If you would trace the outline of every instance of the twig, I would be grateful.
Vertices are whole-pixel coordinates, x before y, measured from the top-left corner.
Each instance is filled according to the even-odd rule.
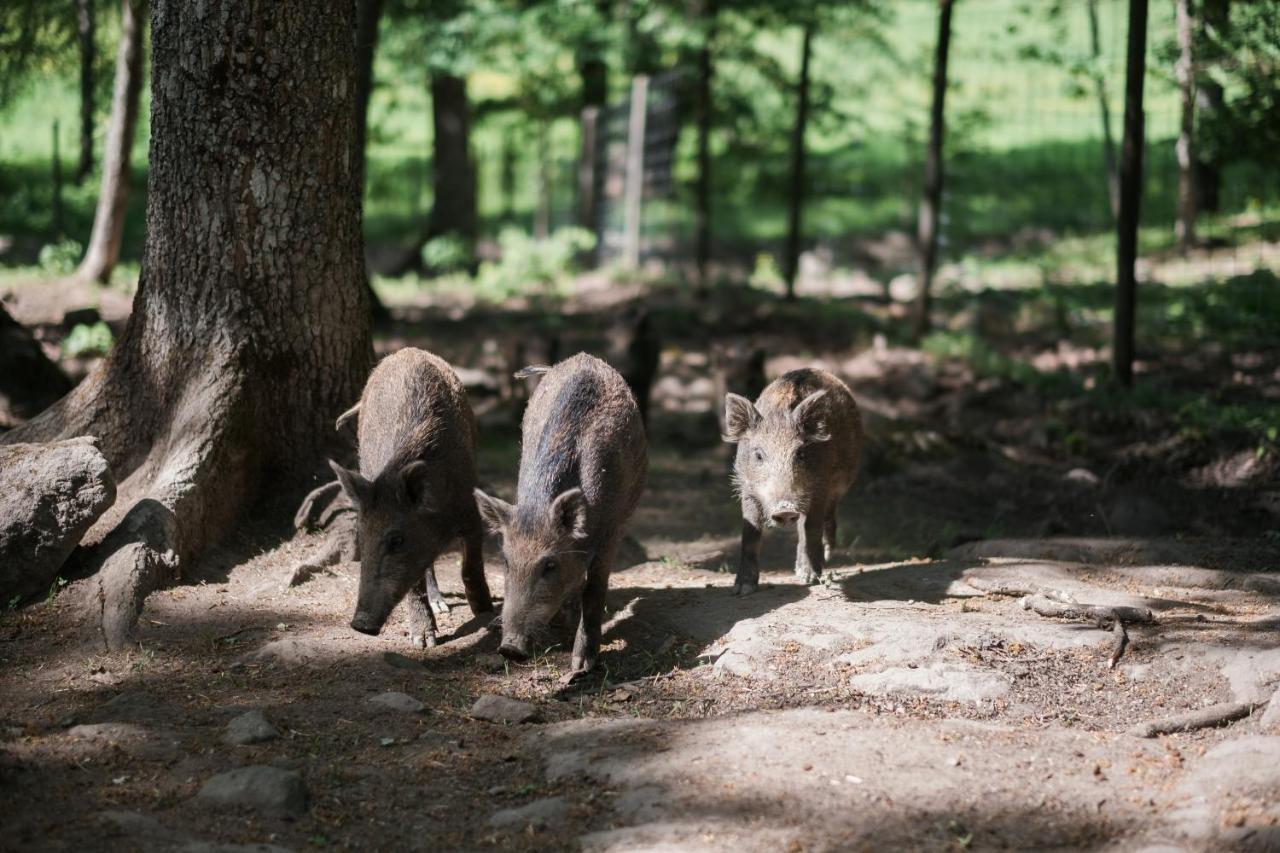
[[[1219,703],[1197,710],[1175,715],[1146,723],[1130,728],[1127,733],[1135,737],[1152,738],[1158,735],[1191,731],[1225,724],[1247,717],[1267,702],[1233,702]]]
[[[1108,668],[1113,670],[1127,648],[1129,641],[1128,634],[1123,620],[1116,619],[1112,630],[1114,635],[1113,649],[1108,664]]]

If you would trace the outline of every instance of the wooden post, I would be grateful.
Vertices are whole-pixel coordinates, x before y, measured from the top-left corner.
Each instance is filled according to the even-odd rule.
[[[1137,231],[1140,217],[1144,131],[1143,97],[1147,22],[1147,0],[1130,0],[1127,47],[1125,111],[1120,170],[1120,204],[1117,222],[1117,282],[1113,337],[1113,361],[1116,378],[1126,386],[1132,385],[1133,375],[1136,280]]]
[[[929,330],[932,282],[937,263],[940,212],[943,188],[943,147],[948,54],[951,31],[952,0],[939,0],[939,20],[933,79],[933,96],[929,139],[925,162],[924,189],[918,224],[918,242],[920,254],[920,280],[917,301],[914,333],[917,338],[921,337]]]
[[[64,235],[62,197],[62,181],[59,139],[59,122],[56,118],[52,124],[52,181],[53,187],[51,209],[52,228],[55,239],[60,241]]]
[[[624,197],[624,227],[623,266],[633,269],[639,266],[640,252],[646,113],[647,115],[648,76],[638,75],[633,80],[631,90]]]

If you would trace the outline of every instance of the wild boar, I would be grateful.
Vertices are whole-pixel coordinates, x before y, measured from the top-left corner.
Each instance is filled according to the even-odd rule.
[[[428,352],[407,347],[382,360],[371,373],[358,406],[338,420],[358,415],[359,471],[346,469],[331,460],[330,464],[357,511],[361,567],[358,597],[351,628],[376,636],[397,603],[408,594],[411,640],[417,648],[436,645],[436,624],[431,605],[442,604],[433,569],[434,562],[453,542],[462,539],[462,577],[468,604],[476,616],[494,609],[484,573],[482,546],[484,529],[473,494],[477,481],[475,464],[476,424],[464,388],[447,362]]]
[[[637,404],[623,377],[602,360],[581,353],[551,367],[527,368],[522,375],[544,375],[525,412],[516,504],[510,504],[477,490],[476,498],[486,523],[502,536],[506,569],[500,653],[511,660],[526,660],[531,656],[533,643],[562,608],[577,627],[570,677],[589,671],[596,663],[609,576],[628,520],[638,503],[648,470],[645,433]]]
[[[860,414],[850,390],[840,379],[821,369],[809,368],[790,371],[766,387],[755,403],[733,393],[726,394],[724,441],[738,444],[732,480],[741,498],[743,520],[740,561],[734,591],[742,596],[756,591],[759,579],[759,557],[763,528],[796,524],[800,533],[794,573],[806,584],[817,583],[836,540],[836,510],[838,502],[855,481],[863,436]]]

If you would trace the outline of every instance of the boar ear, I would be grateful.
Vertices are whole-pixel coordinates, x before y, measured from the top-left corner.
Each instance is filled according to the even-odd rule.
[[[404,490],[411,503],[420,504],[425,494],[426,476],[429,470],[427,464],[419,459],[402,467],[399,473]]]
[[[552,504],[550,514],[553,521],[560,529],[575,539],[582,539],[587,537],[587,505],[584,494],[581,488],[574,488],[561,493]]]
[[[743,397],[732,393],[727,393],[725,399],[725,433],[722,437],[724,441],[731,443],[739,442],[748,432],[756,427],[761,418],[760,413],[750,401]]]
[[[509,523],[514,510],[512,505],[489,495],[476,487],[474,495],[482,518],[491,531],[501,533]]]
[[[329,460],[329,464],[344,491],[358,510],[368,503],[372,485],[361,474],[356,471],[344,468],[333,460]]]
[[[828,441],[830,437],[822,408],[816,405],[827,394],[827,390],[819,390],[807,396],[792,411],[790,417],[795,427],[806,441],[815,442]]]

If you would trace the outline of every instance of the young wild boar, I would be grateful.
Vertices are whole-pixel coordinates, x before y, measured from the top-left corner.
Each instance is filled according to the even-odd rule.
[[[416,647],[435,646],[437,629],[431,605],[443,605],[433,571],[434,560],[459,538],[463,546],[462,576],[468,605],[477,615],[494,609],[484,573],[482,548],[483,528],[474,497],[476,426],[463,385],[445,361],[426,351],[406,347],[381,361],[370,375],[358,406],[338,421],[358,412],[359,471],[347,470],[331,460],[330,464],[357,511],[361,568],[357,605],[350,627],[363,633],[377,635],[396,604],[409,593],[411,640]]]
[[[577,627],[570,676],[589,671],[596,662],[609,577],[625,524],[637,505],[647,473],[646,435],[635,399],[620,374],[598,358],[580,353],[550,368],[528,368],[522,375],[545,374],[529,402],[522,424],[522,453],[515,506],[476,490],[480,510],[489,526],[502,535],[506,569],[500,653],[513,660],[529,659],[534,639],[563,607]]]
[[[842,381],[824,370],[809,368],[790,371],[766,387],[755,403],[733,393],[726,394],[725,441],[738,444],[733,478],[741,498],[743,520],[740,561],[734,594],[748,595],[757,589],[759,577],[759,555],[763,528],[798,523],[799,537],[795,573],[807,584],[817,583],[836,539],[836,505],[855,480],[863,436],[861,419],[851,392]]]

